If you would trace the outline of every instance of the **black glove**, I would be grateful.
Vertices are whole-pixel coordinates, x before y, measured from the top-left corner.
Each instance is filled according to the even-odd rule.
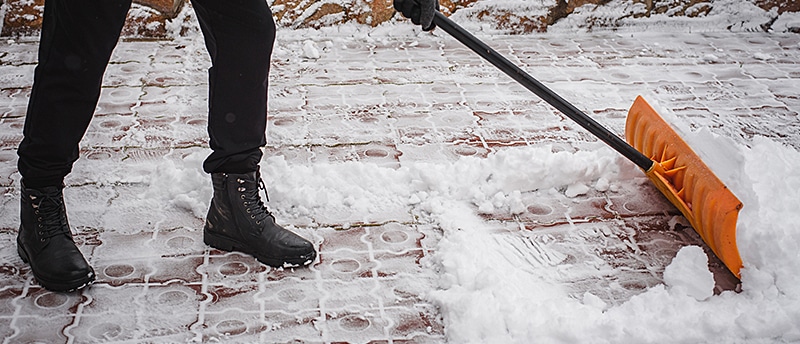
[[[424,31],[429,31],[435,28],[435,24],[433,20],[435,12],[439,10],[439,5],[438,0],[394,0],[393,3],[395,9],[403,14],[404,17],[411,19],[414,24],[421,25]]]

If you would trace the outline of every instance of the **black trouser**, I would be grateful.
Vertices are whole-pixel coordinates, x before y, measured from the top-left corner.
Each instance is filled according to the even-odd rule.
[[[79,142],[85,133],[92,117],[99,98],[102,78],[131,4],[131,0],[46,0],[39,51],[39,63],[35,70],[33,85],[24,127],[24,137],[19,147],[19,170],[27,187],[36,188],[61,184],[79,155]],[[262,155],[261,149],[266,143],[267,86],[270,60],[275,36],[275,24],[270,10],[265,0],[192,0],[212,62],[209,72],[209,109],[208,132],[212,151],[202,166],[207,173],[219,172],[242,173],[256,170]]]

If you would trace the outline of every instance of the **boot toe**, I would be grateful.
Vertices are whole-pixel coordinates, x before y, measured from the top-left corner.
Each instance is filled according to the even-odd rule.
[[[282,256],[291,258],[296,257],[301,258],[305,258],[316,254],[316,251],[312,243],[304,239],[300,238],[302,240],[294,240],[289,243],[284,243],[278,246]]]
[[[87,265],[80,267],[71,267],[70,270],[53,270],[35,271],[34,276],[40,285],[48,290],[61,292],[79,289],[91,283],[95,280],[95,275],[93,269]]]
[[[310,265],[316,259],[317,253],[313,244],[309,241],[292,233],[292,235],[277,243],[271,243],[271,249],[269,254],[272,258],[263,259],[262,262],[275,267],[289,267]]]
[[[33,273],[40,285],[49,290],[56,291],[68,291],[78,289],[94,281],[95,277],[94,271],[84,258],[78,249],[74,247],[74,250],[65,250],[49,256],[44,255],[39,257],[32,264]]]
[[[285,247],[294,252],[303,253],[315,250],[313,244],[309,241],[299,236],[294,238],[289,242],[285,243]]]

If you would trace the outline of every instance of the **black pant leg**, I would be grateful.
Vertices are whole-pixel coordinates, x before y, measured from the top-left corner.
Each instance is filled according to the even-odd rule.
[[[117,42],[132,0],[46,0],[39,49],[39,60],[34,75],[34,80],[23,131],[24,137],[18,149],[19,160],[18,167],[27,187],[38,187],[60,185],[79,155],[79,143],[86,131],[99,99],[102,77],[111,54]]]
[[[257,169],[262,156],[261,148],[266,145],[268,75],[275,36],[275,22],[265,0],[192,0],[192,5],[197,15],[213,65],[209,70],[209,120],[208,131],[212,152],[204,163],[204,170],[209,173],[219,172],[236,173],[250,172]]]

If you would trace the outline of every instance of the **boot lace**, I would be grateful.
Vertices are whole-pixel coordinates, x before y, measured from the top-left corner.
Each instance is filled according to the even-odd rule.
[[[40,196],[31,196],[32,204],[38,224],[37,231],[41,241],[63,234],[69,235],[70,233],[63,201],[63,197],[59,194],[49,194],[45,193]]]
[[[240,185],[237,190],[242,193],[241,196],[246,213],[259,225],[268,218],[271,217],[274,221],[274,216],[263,202],[260,196],[260,191],[263,190],[266,196],[267,201],[269,201],[268,195],[265,184],[261,178],[257,176],[258,182],[258,187],[254,188],[248,188],[244,186],[245,181],[241,179],[236,180]]]

